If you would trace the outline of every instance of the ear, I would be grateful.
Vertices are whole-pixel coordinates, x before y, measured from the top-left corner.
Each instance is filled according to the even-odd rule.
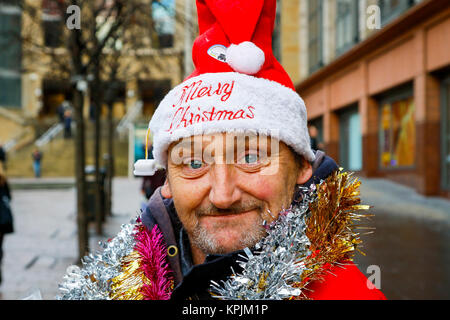
[[[297,184],[301,185],[307,182],[312,176],[312,167],[309,161],[304,160],[301,168],[299,171],[297,179]]]
[[[161,189],[161,193],[163,197],[168,198],[172,198],[172,194],[171,192],[168,178],[166,178],[164,184]]]

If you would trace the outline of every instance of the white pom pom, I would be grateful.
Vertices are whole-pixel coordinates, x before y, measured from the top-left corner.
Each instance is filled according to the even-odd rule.
[[[158,170],[162,168],[163,167],[159,166],[155,160],[151,159],[145,160],[141,159],[137,161],[136,161],[134,165],[134,175],[137,176],[152,176]]]
[[[236,45],[232,44],[227,48],[226,55],[226,62],[237,72],[251,75],[256,73],[260,70],[263,65],[265,61],[265,56],[263,51],[252,42],[246,41]]]

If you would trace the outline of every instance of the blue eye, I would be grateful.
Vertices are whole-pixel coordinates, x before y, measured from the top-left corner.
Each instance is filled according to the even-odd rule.
[[[190,168],[193,169],[197,169],[201,168],[203,164],[202,161],[196,160],[191,160],[189,164]]]
[[[258,155],[254,154],[248,154],[246,155],[245,156],[245,163],[248,164],[252,164],[257,162],[258,160]]]

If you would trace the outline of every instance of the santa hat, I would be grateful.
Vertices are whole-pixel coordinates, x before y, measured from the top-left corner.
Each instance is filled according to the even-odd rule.
[[[262,134],[269,135],[282,141],[308,160],[313,161],[315,156],[310,147],[305,104],[301,98],[295,91],[293,83],[272,52],[272,38],[276,9],[276,0],[197,0],[199,35],[194,43],[192,52],[195,69],[192,74],[167,94],[156,110],[149,124],[149,128],[153,135],[153,152],[155,160],[140,160],[135,165],[135,175],[151,175],[159,168],[167,166],[167,150],[170,144],[182,138],[195,135],[248,130]]]

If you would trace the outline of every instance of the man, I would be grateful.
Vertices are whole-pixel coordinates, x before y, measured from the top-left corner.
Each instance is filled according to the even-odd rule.
[[[40,152],[38,148],[35,148],[32,153],[32,158],[33,164],[32,162],[34,173],[36,178],[40,178],[41,176],[41,164],[42,158],[43,156],[41,150]]]
[[[309,127],[308,125],[309,135],[310,135],[311,147],[314,150],[324,150],[324,146],[322,142],[322,141],[319,140],[319,132],[316,126],[314,125],[310,125]]]
[[[153,159],[138,160],[135,165],[135,175],[152,175],[161,168],[166,169],[167,178],[164,184],[153,193],[144,212],[106,245],[103,254],[89,258],[84,269],[72,269],[62,287],[62,299],[209,299],[214,297],[228,299],[384,299],[382,293],[375,288],[368,288],[367,279],[351,261],[351,256],[360,240],[352,230],[351,219],[361,207],[356,197],[358,183],[350,182],[346,173],[339,173],[337,164],[322,152],[311,150],[304,102],[295,91],[291,80],[272,54],[271,37],[275,15],[276,0],[236,1],[197,0],[200,34],[194,44],[193,53],[196,69],[185,81],[169,92],[157,109],[148,127],[153,133]]]

